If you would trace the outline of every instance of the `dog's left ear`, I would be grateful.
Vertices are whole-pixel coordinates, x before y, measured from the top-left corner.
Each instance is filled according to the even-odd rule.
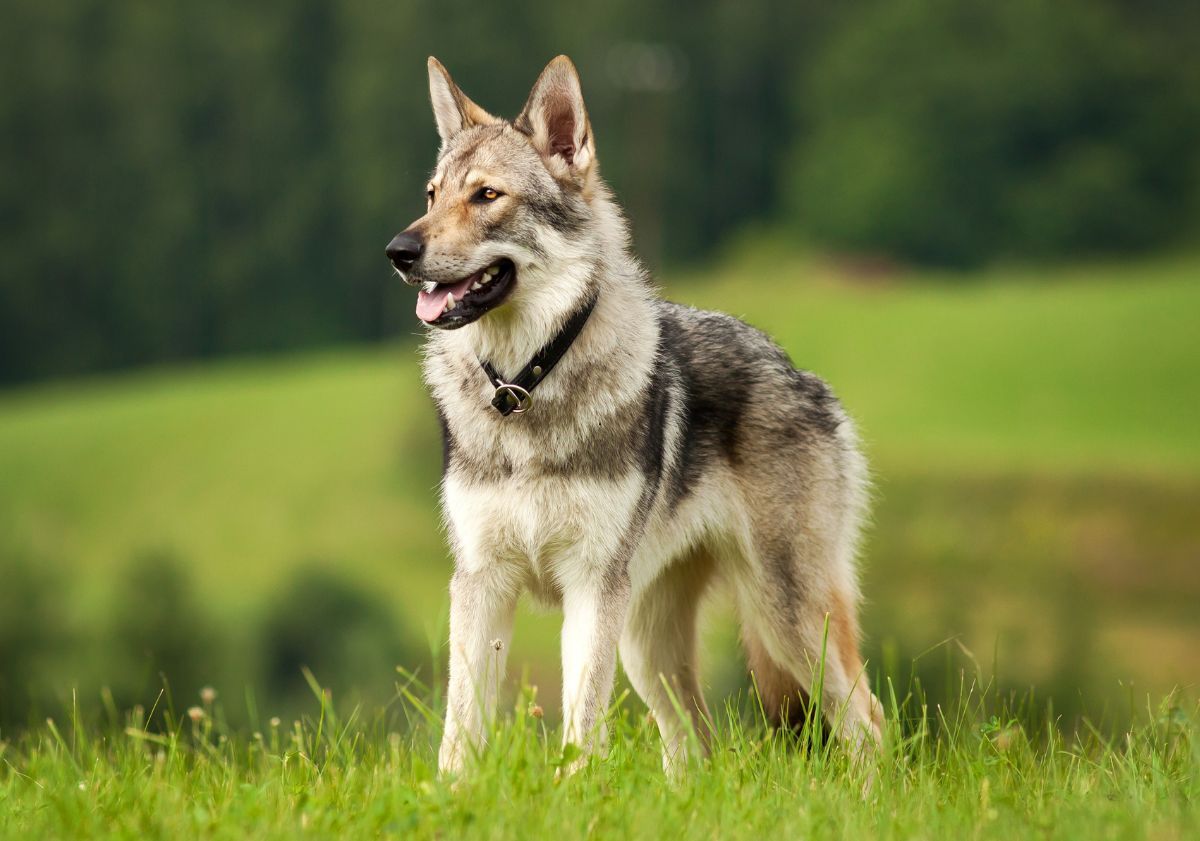
[[[592,168],[595,158],[594,142],[583,98],[579,77],[575,67],[568,57],[560,55],[548,64],[535,83],[525,107],[514,123],[515,127],[529,135],[555,177],[573,177],[583,181]]]
[[[430,95],[438,131],[444,147],[451,137],[464,129],[479,125],[497,124],[498,120],[475,103],[457,86],[444,66],[434,57],[430,56],[428,60]]]

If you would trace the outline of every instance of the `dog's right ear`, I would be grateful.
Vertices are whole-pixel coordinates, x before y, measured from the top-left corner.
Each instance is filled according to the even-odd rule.
[[[429,56],[428,67],[431,100],[438,131],[444,146],[455,134],[467,128],[478,125],[485,125],[497,123],[497,119],[468,98],[454,82],[445,67],[435,57]]]

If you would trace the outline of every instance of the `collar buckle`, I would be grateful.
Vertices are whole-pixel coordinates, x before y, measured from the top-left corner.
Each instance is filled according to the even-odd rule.
[[[599,290],[593,290],[584,303],[567,321],[556,335],[534,355],[533,359],[509,383],[487,360],[477,360],[495,390],[491,404],[502,416],[526,413],[533,405],[531,391],[549,374],[551,370],[566,353],[585,325],[598,300]]]
[[[508,412],[512,414],[521,414],[532,408],[533,401],[529,391],[517,384],[501,382],[495,389],[492,404],[498,406],[502,404],[509,408]]]

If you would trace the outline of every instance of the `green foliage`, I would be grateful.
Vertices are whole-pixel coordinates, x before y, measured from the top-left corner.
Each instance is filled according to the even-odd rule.
[[[166,4],[9,0],[0,44],[0,382],[238,352],[258,352],[409,334],[411,297],[389,273],[381,251],[392,235],[423,210],[423,186],[436,146],[422,61],[431,52],[443,58],[473,97],[497,113],[514,115],[546,59],[565,51],[580,65],[604,170],[632,217],[637,247],[653,266],[705,261],[732,230],[754,220],[779,219],[824,246],[942,262],[972,262],[990,255],[1149,247],[1195,224],[1197,121],[1190,93],[1200,87],[1200,64],[1186,35],[1197,28],[1193,5],[1141,3],[1135,12],[1114,0],[1006,3],[884,0],[839,5],[811,0],[692,3],[684,16],[672,4],[620,1],[586,11],[536,0],[502,4],[338,2]],[[657,84],[645,71],[658,61],[672,68]]]
[[[0,724],[26,721],[29,712],[44,705],[49,698],[53,667],[69,649],[69,641],[63,631],[64,614],[55,597],[61,584],[58,576],[44,565],[0,549],[0,608]]]
[[[316,673],[339,698],[377,703],[393,695],[397,667],[409,674],[429,674],[428,650],[399,624],[387,601],[330,570],[301,567],[272,594],[256,594],[268,603],[257,606],[258,622],[220,623],[220,610],[201,600],[183,565],[172,553],[155,552],[136,557],[116,578],[102,603],[102,618],[66,622],[67,606],[77,602],[81,580],[95,599],[101,582],[50,574],[37,565],[7,561],[0,570],[0,733],[24,726],[72,696],[102,694],[110,711],[160,707],[169,714],[179,716],[204,687],[236,688],[276,715],[297,709],[310,694],[305,672]],[[239,710],[233,723],[246,725],[248,716]]]
[[[289,586],[272,595],[275,601],[266,608],[261,634],[263,667],[258,682],[265,684],[268,697],[294,705],[297,699],[308,697],[305,669],[316,675],[340,698],[348,693],[357,698],[382,699],[391,696],[397,665],[407,672],[428,673],[428,653],[413,649],[412,637],[401,632],[390,604],[382,595],[357,588],[331,569],[308,567],[296,572]]]
[[[112,625],[89,671],[108,687],[116,704],[123,709],[152,700],[165,685],[169,692],[182,698],[190,698],[219,675],[218,666],[228,655],[229,646],[222,643],[212,620],[199,602],[182,564],[171,553],[153,552],[136,558],[117,580],[113,596]]]
[[[1164,51],[1170,40],[1154,30],[1154,15],[1119,15],[1109,4],[1079,0],[1024,0],[996,3],[985,0],[919,0],[869,3],[851,24],[840,29],[810,66],[799,102],[812,131],[800,140],[794,155],[795,206],[803,226],[825,242],[845,250],[879,252],[914,261],[962,265],[997,256],[1043,257],[1052,255],[1139,250],[1173,242],[1194,231],[1200,156],[1193,141],[1200,124],[1194,89],[1195,63]]]
[[[700,255],[732,221],[767,210],[744,186],[766,184],[771,170],[764,148],[781,148],[784,137],[755,128],[749,136],[714,130],[713,114],[728,107],[732,128],[778,123],[785,103],[779,91],[748,100],[741,89],[771,81],[766,62],[744,62],[766,38],[785,39],[770,23],[772,2],[735,16],[707,1],[683,19],[666,7],[623,2],[592,15],[534,0],[513,4],[316,2],[252,4],[218,0],[201,8],[85,0],[65,6],[13,0],[0,37],[0,247],[6,258],[0,285],[0,382],[156,361],[286,348],[405,333],[413,326],[408,292],[390,274],[381,251],[393,234],[422,213],[425,181],[437,148],[423,61],[432,52],[445,60],[472,95],[498,113],[514,116],[543,64],[559,52],[571,52],[581,65],[606,169],[647,224],[643,242],[650,257]],[[695,81],[669,93],[619,83],[608,69],[611,50],[630,40],[675,44],[676,75]],[[710,44],[716,30],[722,31],[720,55]],[[715,191],[732,201],[708,201]]]

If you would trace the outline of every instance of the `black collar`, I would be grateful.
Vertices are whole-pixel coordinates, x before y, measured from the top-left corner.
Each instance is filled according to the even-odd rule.
[[[492,406],[504,416],[523,413],[533,406],[531,393],[539,383],[547,377],[552,369],[566,353],[583,328],[597,303],[599,295],[598,290],[592,292],[583,306],[570,317],[558,334],[539,350],[513,380],[504,380],[489,361],[480,360],[480,365],[495,389]]]

